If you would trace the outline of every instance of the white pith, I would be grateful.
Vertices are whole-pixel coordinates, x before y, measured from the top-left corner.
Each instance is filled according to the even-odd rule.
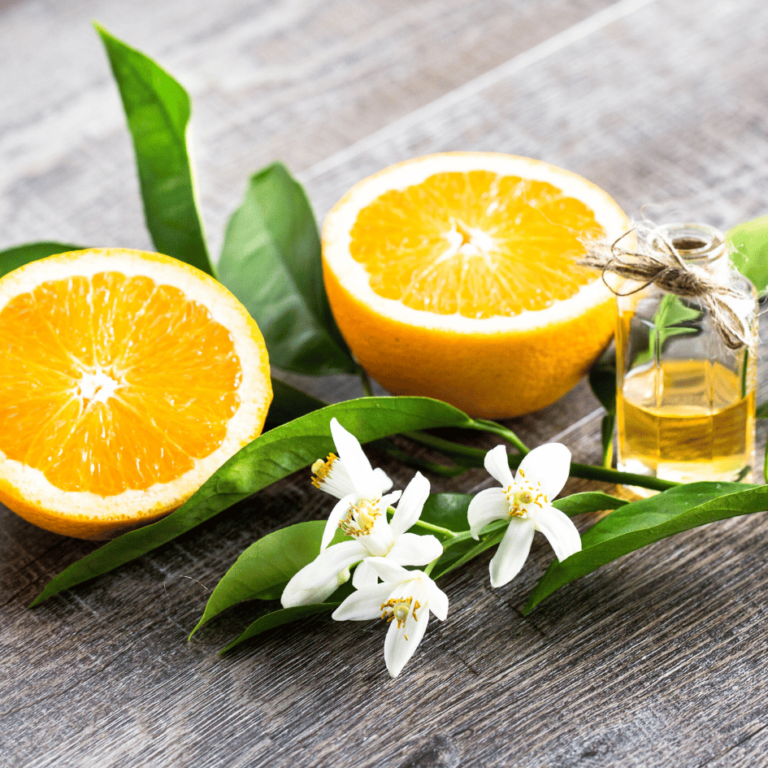
[[[397,300],[382,297],[371,288],[368,272],[350,253],[351,231],[360,211],[386,192],[394,189],[399,190],[421,183],[430,176],[443,172],[467,172],[481,170],[547,182],[561,189],[565,196],[577,198],[594,211],[596,222],[602,226],[608,239],[614,239],[628,229],[627,218],[610,196],[598,187],[581,177],[551,165],[527,158],[491,153],[448,153],[428,156],[396,165],[356,184],[327,216],[323,229],[323,256],[342,288],[376,313],[412,326],[471,334],[531,330],[582,315],[585,311],[610,299],[611,294],[598,275],[568,299],[557,301],[545,309],[524,312],[511,317],[469,318],[457,313],[449,315],[414,309]],[[484,232],[467,228],[471,236],[467,243],[455,224],[446,234],[446,252],[439,257],[441,261],[459,254],[464,258],[491,258],[492,238]]]
[[[188,497],[224,462],[251,439],[255,424],[263,421],[265,390],[260,372],[263,354],[253,339],[253,321],[239,302],[214,279],[180,262],[169,263],[153,255],[114,249],[94,250],[64,254],[28,264],[4,277],[0,283],[0,312],[15,296],[33,291],[41,283],[79,276],[90,277],[101,272],[117,272],[125,275],[149,277],[159,285],[169,285],[182,291],[188,299],[196,301],[208,308],[214,320],[230,331],[242,371],[238,391],[240,406],[229,422],[226,436],[217,450],[202,459],[194,459],[194,468],[167,484],[158,483],[144,490],[128,490],[106,498],[90,492],[65,491],[48,482],[43,472],[8,458],[0,450],[0,475],[6,488],[26,505],[54,514],[62,513],[72,520],[125,521],[156,515],[160,511],[172,509]],[[87,401],[105,401],[119,390],[121,383],[112,372],[94,368],[84,371],[72,392],[87,406]]]

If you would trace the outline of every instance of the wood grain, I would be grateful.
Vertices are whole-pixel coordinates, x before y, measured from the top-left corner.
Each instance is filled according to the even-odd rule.
[[[25,607],[47,579],[93,546],[36,530],[5,510],[0,511],[0,569],[4,603],[0,617],[0,766],[400,766],[744,766],[764,763],[768,673],[761,630],[768,590],[768,519],[761,515],[726,521],[661,542],[612,564],[557,593],[525,620],[519,610],[552,554],[538,538],[526,570],[507,589],[489,589],[486,557],[444,580],[452,607],[445,623],[433,621],[418,654],[395,683],[384,672],[380,624],[335,624],[327,618],[299,623],[219,659],[216,650],[258,614],[259,605],[228,613],[187,645],[185,641],[219,576],[250,542],[278,526],[327,514],[330,507],[299,472],[164,548],[30,612]],[[759,0],[731,3],[697,0],[638,2],[352,2],[221,2],[192,13],[177,0],[162,5],[20,0],[0,7],[0,78],[0,217],[8,243],[41,237],[146,246],[127,136],[100,51],[83,21],[90,15],[162,60],[193,92],[205,214],[215,238],[244,186],[244,173],[280,155],[302,174],[320,216],[359,178],[401,158],[446,149],[496,150],[540,157],[581,173],[607,189],[633,216],[650,203],[667,205],[647,212],[661,221],[689,217],[725,227],[763,212],[768,163],[766,87],[768,12]],[[530,444],[563,439],[580,461],[598,461],[600,409],[583,382],[557,405],[509,423]],[[357,391],[354,382],[337,377],[308,383],[318,395],[334,401]],[[435,489],[474,490],[488,482],[483,471],[454,480],[435,479]],[[411,472],[374,456],[402,484]],[[570,481],[569,492],[589,487],[582,481]]]

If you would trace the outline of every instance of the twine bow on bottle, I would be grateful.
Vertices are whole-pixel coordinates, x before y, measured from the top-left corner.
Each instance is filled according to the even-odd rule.
[[[714,326],[723,342],[730,349],[736,351],[752,345],[755,341],[753,304],[741,293],[728,286],[716,274],[685,260],[674,245],[658,230],[635,226],[611,243],[600,241],[586,242],[587,255],[579,261],[580,265],[601,269],[604,284],[617,296],[630,296],[654,284],[663,291],[688,299],[698,299],[709,312]],[[625,292],[609,284],[605,277],[608,272],[642,284]],[[637,247],[634,251],[623,248],[619,244],[633,233],[637,234]]]

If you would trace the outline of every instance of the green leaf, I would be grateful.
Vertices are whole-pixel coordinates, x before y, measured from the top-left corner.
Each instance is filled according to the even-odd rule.
[[[236,639],[221,650],[219,654],[224,654],[246,640],[272,629],[312,615],[333,611],[341,602],[329,602],[318,604],[308,605],[276,610],[261,617],[255,621]]]
[[[323,283],[320,239],[311,206],[302,187],[281,163],[273,163],[252,176],[244,201],[229,221],[218,267],[220,279],[240,300],[254,318],[263,334],[269,351],[271,365],[300,374],[321,375],[358,372],[358,366],[354,363],[331,314]]]
[[[468,506],[473,496],[468,494],[454,493],[430,494],[419,517],[421,521],[457,532],[464,531],[469,528],[467,516]],[[412,530],[418,533],[417,527]]]
[[[319,409],[327,406],[328,404],[272,376],[273,399],[267,417],[267,427],[272,428],[288,422]]]
[[[191,112],[190,99],[183,87],[169,74],[147,56],[116,38],[97,23],[93,23],[106,48],[114,76],[120,91],[129,129],[132,134],[147,226],[157,250],[194,266],[211,275],[216,275],[209,257],[198,207],[194,175],[187,147],[187,129]]]
[[[184,505],[164,519],[115,539],[72,565],[52,580],[34,602],[33,606],[64,590],[108,572],[147,553],[189,531],[236,503],[278,480],[311,464],[334,449],[329,426],[331,418],[335,417],[363,443],[406,431],[440,427],[462,427],[472,423],[471,419],[459,410],[440,401],[418,397],[374,397],[350,401],[328,406],[265,433],[243,448],[214,473]]]
[[[53,255],[70,251],[83,250],[85,247],[70,244],[66,244],[50,241],[40,241],[16,246],[0,252],[0,277],[28,263]]]
[[[757,407],[756,414],[756,418],[764,419],[768,418],[768,402],[762,404]]]
[[[602,421],[601,427],[602,457],[604,467],[610,467],[612,458],[613,435],[616,417],[616,358],[615,347],[610,345],[590,370],[588,379],[590,386],[595,396],[607,412]]]
[[[219,582],[210,597],[203,615],[189,637],[210,620],[235,604],[253,599],[270,600],[279,599],[287,582],[302,568],[314,560],[320,552],[321,542],[326,521],[309,521],[296,524],[269,534],[256,541],[243,552]],[[348,539],[339,529],[331,544]]]
[[[555,500],[552,505],[569,516],[573,516],[593,512],[618,509],[627,505],[629,502],[623,499],[601,492],[584,492],[575,494]]]
[[[624,555],[674,534],[715,521],[768,509],[768,486],[747,486],[737,483],[702,482],[675,487],[653,497],[630,503],[603,519],[582,535],[582,550],[562,562],[554,561],[534,589],[524,610],[525,614],[560,587],[575,580]]]
[[[730,230],[726,235],[733,248],[732,259],[733,265],[754,284],[759,293],[765,292],[768,287],[768,215],[741,224]]]

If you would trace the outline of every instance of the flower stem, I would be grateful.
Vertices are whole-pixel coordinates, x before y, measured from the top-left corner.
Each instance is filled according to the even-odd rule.
[[[512,445],[523,455],[527,454],[530,450],[515,433],[502,425],[490,420],[480,419],[476,419],[466,428],[474,429],[494,434],[509,442]]]
[[[570,476],[615,484],[635,486],[661,491],[681,485],[677,482],[631,473],[622,472],[613,469],[591,465],[572,463],[570,469]],[[483,461],[487,451],[455,443],[454,442],[420,432],[409,432],[403,434],[410,439],[435,449],[443,453],[459,463],[477,467],[483,466]],[[519,455],[512,455],[508,457],[510,468],[517,469],[523,457]]]
[[[459,534],[449,529],[425,522],[421,520],[417,520],[412,527],[419,527],[429,531],[453,538],[460,534]],[[391,518],[395,512],[395,508],[390,506],[386,509],[387,516]],[[443,544],[444,548],[447,544]]]
[[[419,520],[414,523],[413,527],[418,527],[428,531],[450,537],[452,539],[447,543],[443,542],[443,547],[449,546],[452,540],[462,534],[459,534],[449,529],[431,524],[424,521]]]
[[[445,542],[441,542],[444,550],[445,550],[456,544],[466,540],[472,538],[470,531],[465,531],[463,532],[454,534],[452,539]]]
[[[369,397],[374,396],[370,379],[366,371],[360,366],[359,372],[359,376],[362,386],[365,395]]]

